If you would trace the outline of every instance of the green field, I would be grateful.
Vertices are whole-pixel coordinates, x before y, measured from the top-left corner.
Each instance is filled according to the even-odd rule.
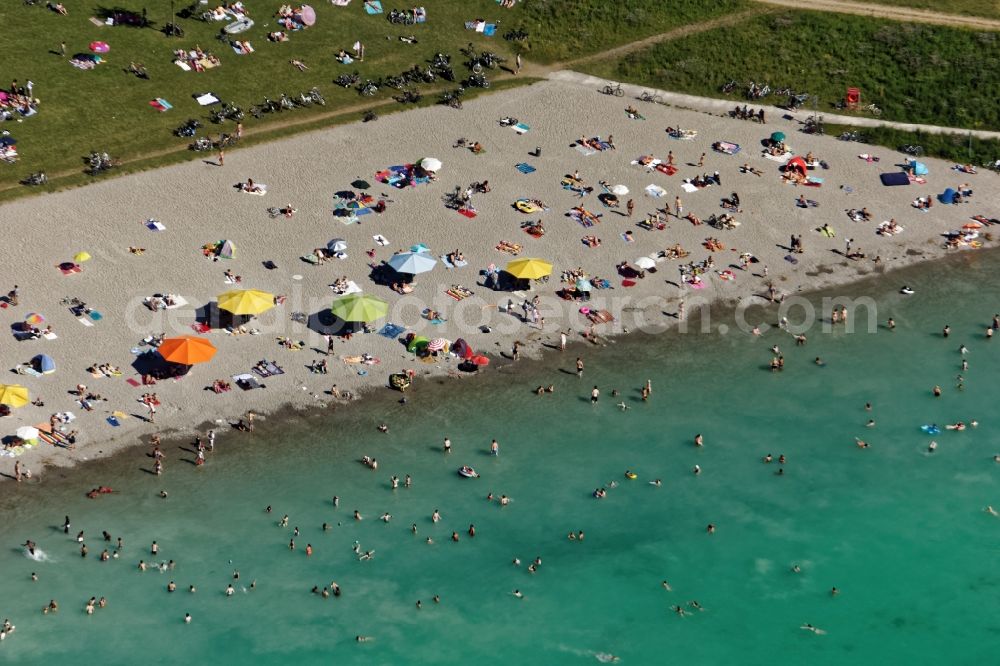
[[[935,11],[943,13],[962,14],[996,19],[1000,17],[1000,3],[996,0],[952,0],[945,2],[938,0],[863,0],[869,3]]]
[[[530,44],[531,59],[544,63],[567,61],[661,33],[686,25],[703,22],[751,6],[746,0],[716,0],[709,2],[702,0],[619,0],[615,2],[602,2],[595,0],[524,0],[522,12],[513,23],[529,32],[533,37]]]
[[[788,87],[817,96],[819,111],[831,111],[850,85],[861,88],[864,104],[874,103],[883,110],[882,119],[980,129],[1000,129],[1000,104],[996,103],[1000,85],[1000,33],[983,33],[930,25],[908,24],[847,15],[810,12],[785,12],[757,17],[733,27],[668,41],[629,55],[617,62],[592,62],[583,68],[599,76],[695,94],[722,97],[721,86],[729,80],[767,82],[774,88]],[[744,95],[732,94],[733,101],[746,102]],[[771,96],[766,103],[782,103],[780,99]]]
[[[225,22],[208,22],[183,14],[188,2],[176,1],[172,19],[170,0],[75,0],[66,3],[71,14],[62,17],[41,4],[29,7],[20,0],[6,0],[0,9],[5,32],[0,68],[9,78],[0,84],[5,89],[10,79],[34,81],[34,96],[41,100],[37,116],[2,124],[18,142],[20,161],[13,165],[0,164],[0,199],[26,189],[16,183],[33,171],[46,170],[54,187],[83,183],[84,156],[94,149],[124,160],[127,170],[178,160],[191,140],[174,137],[171,131],[189,118],[199,119],[212,137],[234,130],[234,124],[214,125],[207,121],[211,107],[198,107],[192,94],[209,91],[244,108],[284,93],[295,95],[316,85],[327,99],[326,107],[310,107],[243,120],[248,139],[283,134],[304,122],[315,128],[323,119],[380,105],[379,113],[401,106],[391,99],[398,92],[385,88],[374,98],[361,97],[355,89],[344,89],[332,84],[337,75],[358,71],[363,79],[395,75],[442,52],[450,54],[458,78],[468,75],[460,49],[471,43],[479,50],[492,50],[509,59],[522,50],[530,63],[583,56],[693,21],[711,18],[743,5],[743,0],[724,0],[708,11],[700,11],[701,0],[677,0],[659,3],[631,0],[612,6],[597,0],[562,1],[524,0],[507,10],[493,0],[440,0],[428,4],[427,23],[405,26],[391,24],[385,15],[367,15],[363,0],[353,0],[347,8],[313,0],[318,22],[311,28],[290,33],[289,42],[267,42],[266,33],[278,29],[275,14],[280,0],[243,0],[257,24],[239,37],[250,41],[256,52],[238,56],[227,42],[217,39]],[[202,72],[185,72],[174,64],[173,50],[198,47],[219,57],[221,66]],[[89,72],[75,68],[58,51],[65,40],[68,56],[87,52],[91,41],[105,41],[111,46],[104,63]],[[140,13],[147,7],[150,28],[96,25],[89,19],[106,17],[114,8]],[[349,50],[357,39],[366,44],[366,62],[343,66],[333,58],[340,48]],[[479,18],[499,24],[494,38],[465,29],[465,22]],[[440,80],[420,90],[434,100],[441,91],[457,86]],[[132,61],[143,63],[151,78],[144,81],[124,71]],[[184,38],[168,37],[159,30],[174,19],[185,30]],[[506,41],[502,34],[519,26],[530,33],[526,42]],[[174,108],[162,114],[148,105],[153,98],[165,98]],[[412,6],[383,0],[385,12]],[[515,78],[500,68],[490,73],[492,79]],[[300,59],[310,68],[302,73],[288,62]],[[417,37],[417,44],[405,44],[398,39],[407,34]],[[198,14],[213,5],[196,5]]]

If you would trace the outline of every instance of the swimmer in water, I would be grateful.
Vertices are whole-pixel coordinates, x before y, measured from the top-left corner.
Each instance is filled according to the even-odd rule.
[[[856,444],[858,448],[866,449],[870,447],[870,445],[866,442],[856,437],[855,438]]]
[[[369,636],[359,635],[356,636],[356,641],[360,643],[367,642],[374,640],[374,638]]]
[[[649,482],[650,485],[659,486],[663,485],[661,479],[656,479]]]
[[[702,447],[704,443],[703,436],[701,433],[695,435],[694,440],[694,444],[698,447]]]
[[[801,626],[800,625],[800,629],[810,631],[818,635],[823,635],[827,632],[814,626],[808,623]]]
[[[629,407],[624,401],[619,403],[617,405],[623,412],[628,410],[630,408]]]
[[[796,564],[791,567],[791,572],[797,574],[802,572],[801,567]]]
[[[669,581],[663,580],[661,583],[662,586],[666,591],[671,592],[672,588],[668,582]]]
[[[692,471],[694,475],[700,475],[701,471],[701,470],[700,466],[696,464],[693,468]]]
[[[933,454],[936,450],[938,445],[936,441],[931,441],[929,445],[928,446],[928,452]]]
[[[874,419],[869,419],[867,423],[866,422],[866,427],[875,427],[876,423]]]
[[[519,589],[515,589],[512,594],[515,598],[522,599],[523,597],[523,593],[521,593]]]
[[[1000,512],[999,514],[991,505],[989,505],[983,510],[987,513],[993,516],[1000,516]]]

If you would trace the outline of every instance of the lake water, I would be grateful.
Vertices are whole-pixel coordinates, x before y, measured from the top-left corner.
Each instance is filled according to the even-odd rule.
[[[142,471],[150,462],[139,450],[70,471],[48,473],[39,484],[3,485],[4,522],[0,529],[0,612],[19,628],[0,645],[0,659],[14,663],[66,663],[83,658],[107,664],[162,663],[358,664],[469,663],[584,664],[620,657],[622,663],[695,663],[700,664],[991,663],[1000,640],[995,557],[1000,539],[1000,519],[983,510],[1000,504],[996,405],[1000,349],[983,334],[999,304],[995,284],[1000,255],[982,253],[921,267],[842,291],[848,296],[874,296],[881,324],[891,315],[898,327],[870,333],[811,330],[801,349],[785,332],[635,336],[600,351],[580,348],[588,366],[581,380],[572,371],[576,350],[457,385],[454,380],[420,381],[404,406],[389,394],[335,413],[272,419],[252,435],[223,433],[206,466],[195,468],[192,452],[169,446],[166,473],[158,478]],[[101,563],[102,529],[126,541],[120,558]],[[929,437],[918,426],[974,420],[979,427]],[[771,345],[779,343],[787,361],[783,373],[768,372]],[[49,556],[46,562],[31,561],[18,545],[30,538]],[[174,570],[139,572],[138,560],[177,562]],[[309,590],[337,581],[344,594],[324,599]],[[107,596],[108,606],[88,616],[83,609],[90,596]],[[89,501],[83,493],[104,483],[118,492]],[[392,474],[413,476],[412,488],[390,489]],[[455,471],[463,464],[475,466],[482,478],[462,479]],[[83,528],[90,555],[82,559],[74,536]],[[650,402],[639,401],[639,389],[650,378],[654,390]],[[351,547],[355,540],[375,557],[360,562]],[[377,473],[358,463],[366,453],[380,461]],[[536,397],[531,388],[552,382],[556,392]],[[761,462],[767,453],[788,456],[785,465]],[[969,370],[961,374],[961,343],[968,345]],[[39,612],[51,598],[60,602],[57,615]],[[485,498],[491,493],[513,498],[508,507]],[[904,280],[917,290],[913,297],[896,293]],[[594,383],[603,391],[598,406],[589,404]],[[74,523],[68,537],[60,529],[66,513]],[[441,452],[445,435],[454,442],[451,455]],[[609,487],[606,500],[591,496],[599,486]],[[535,574],[526,569],[536,555],[543,559]],[[500,442],[500,456],[488,454],[493,437]],[[568,540],[567,532],[583,530],[585,540]],[[705,447],[693,446],[694,434],[704,434]]]

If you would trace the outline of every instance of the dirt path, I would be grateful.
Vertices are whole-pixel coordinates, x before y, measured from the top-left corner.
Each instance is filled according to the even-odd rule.
[[[761,4],[784,7],[791,9],[843,13],[902,21],[940,25],[990,31],[1000,31],[1000,20],[946,13],[888,5],[876,4],[846,0],[811,0],[807,3],[797,0],[754,0]]]

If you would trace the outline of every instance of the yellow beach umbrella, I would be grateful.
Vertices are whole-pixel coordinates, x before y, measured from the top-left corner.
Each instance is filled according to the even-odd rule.
[[[4,404],[14,408],[19,408],[29,403],[29,396],[28,389],[19,385],[6,385],[0,384],[0,404]]]
[[[258,315],[274,307],[274,295],[263,291],[250,289],[251,290],[233,290],[219,295],[217,299],[219,308],[236,315]]]
[[[531,279],[535,280],[550,275],[553,267],[551,263],[535,258],[528,258],[510,261],[505,270],[516,278],[525,279]]]
[[[86,262],[91,259],[91,255],[85,251],[81,251],[74,255],[73,260],[78,263]]]

